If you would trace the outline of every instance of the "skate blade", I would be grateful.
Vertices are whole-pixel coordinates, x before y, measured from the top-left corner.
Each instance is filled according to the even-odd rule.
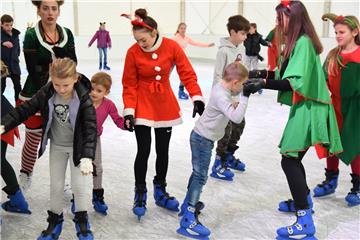
[[[27,209],[25,210],[13,208],[10,206],[8,206],[5,202],[3,205],[2,203],[2,208],[6,211],[12,213],[27,214],[31,215],[29,214],[33,213],[31,211]]]
[[[211,173],[210,176],[214,178],[222,180],[231,182],[232,180],[233,182],[233,178],[228,178],[223,176],[219,176],[219,175],[215,173]]]
[[[300,236],[291,236],[287,237],[279,236],[276,237],[276,240],[317,240],[317,239],[314,235],[310,236],[298,235]]]
[[[177,233],[190,238],[204,240],[209,240],[209,236],[199,235],[192,234],[188,232],[185,228],[179,227],[181,228],[177,229]]]
[[[175,212],[179,212],[179,208],[178,207],[174,208],[169,208],[160,204],[161,203],[155,202],[156,205],[167,210],[174,211]]]

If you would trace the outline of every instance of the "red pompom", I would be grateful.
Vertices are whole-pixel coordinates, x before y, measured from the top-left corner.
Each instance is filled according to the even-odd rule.
[[[290,8],[290,0],[281,0],[281,4],[285,7]]]

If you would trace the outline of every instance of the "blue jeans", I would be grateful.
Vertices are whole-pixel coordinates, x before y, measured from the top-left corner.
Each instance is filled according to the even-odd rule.
[[[98,48],[99,54],[99,64],[102,65],[102,64],[103,52],[104,54],[104,66],[107,66],[107,48]]]
[[[193,171],[190,177],[188,185],[189,204],[193,206],[199,201],[203,186],[205,185],[208,177],[208,172],[209,166],[211,159],[212,150],[214,146],[214,142],[203,137],[198,134],[194,131],[192,131],[190,137],[190,142],[192,154],[192,163]]]

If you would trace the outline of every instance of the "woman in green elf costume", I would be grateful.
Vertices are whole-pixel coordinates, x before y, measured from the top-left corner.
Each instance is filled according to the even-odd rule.
[[[250,85],[253,93],[263,88],[271,89],[280,91],[279,101],[290,105],[291,107],[288,120],[279,146],[282,156],[281,165],[286,176],[293,200],[279,202],[279,211],[295,212],[298,220],[292,225],[277,229],[277,239],[291,239],[300,235],[305,236],[305,239],[315,239],[315,227],[312,217],[312,202],[309,189],[307,185],[305,170],[301,161],[309,148],[314,145],[319,153],[324,153],[323,148],[329,156],[342,152],[342,148],[335,113],[327,87],[319,56],[323,49],[319,39],[305,7],[300,1],[283,1],[276,7],[277,17],[277,31],[280,44],[284,38],[285,47],[282,52],[282,61],[279,80],[275,80],[275,73],[271,71],[261,70],[249,71],[249,79],[245,84]]]
[[[334,24],[336,39],[338,46],[331,50],[324,65],[324,70],[329,88],[331,92],[331,97],[335,110],[344,152],[336,156],[328,157],[325,172],[326,179],[314,189],[314,197],[320,197],[334,193],[337,186],[339,171],[339,158],[347,165],[351,165],[351,181],[353,186],[345,198],[349,206],[355,206],[360,204],[360,124],[359,125],[360,116],[360,27],[358,19],[354,16],[339,16],[329,13],[322,16],[323,20],[331,20]]]
[[[68,57],[77,62],[75,50],[74,39],[72,32],[68,29],[57,24],[57,20],[60,14],[60,6],[65,2],[56,0],[38,1],[31,1],[36,6],[38,15],[41,19],[34,27],[27,29],[23,44],[23,48],[28,75],[24,87],[21,92],[17,104],[18,105],[27,100],[31,99],[39,89],[47,83],[49,78],[49,65],[54,58],[61,58]],[[31,179],[34,165],[37,158],[37,151],[41,138],[42,120],[39,112],[24,122],[26,128],[25,141],[22,152],[22,157],[19,181],[20,186],[25,193],[31,185]]]

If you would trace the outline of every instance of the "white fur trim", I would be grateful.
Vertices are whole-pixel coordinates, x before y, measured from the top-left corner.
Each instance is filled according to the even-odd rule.
[[[159,32],[159,36],[157,41],[154,46],[153,45],[150,49],[146,49],[142,48],[143,51],[146,52],[153,52],[157,50],[161,45],[163,38],[161,34]],[[152,56],[152,57],[154,60],[158,58],[158,56],[155,52]],[[153,57],[156,56],[156,58]]]
[[[205,104],[205,100],[203,96],[196,95],[192,97],[192,101],[194,102],[195,101],[199,101],[197,100],[204,102]]]
[[[55,57],[55,55],[52,49],[53,47],[53,45],[51,45],[45,42],[42,37],[40,33],[39,25],[40,21],[35,25],[35,29],[36,35],[41,45],[48,50],[51,54],[54,59]],[[60,27],[62,31],[63,37],[63,41],[56,45],[57,46],[61,48],[65,46],[65,45],[68,41],[68,36],[66,31],[61,25]]]
[[[135,125],[143,125],[156,128],[170,127],[174,126],[179,125],[183,122],[181,117],[177,118],[179,119],[176,119],[168,121],[157,121],[140,118],[136,118],[135,121]]]
[[[135,109],[131,108],[126,108],[125,110],[124,108],[123,115],[123,116],[132,115],[134,116],[135,112]]]

